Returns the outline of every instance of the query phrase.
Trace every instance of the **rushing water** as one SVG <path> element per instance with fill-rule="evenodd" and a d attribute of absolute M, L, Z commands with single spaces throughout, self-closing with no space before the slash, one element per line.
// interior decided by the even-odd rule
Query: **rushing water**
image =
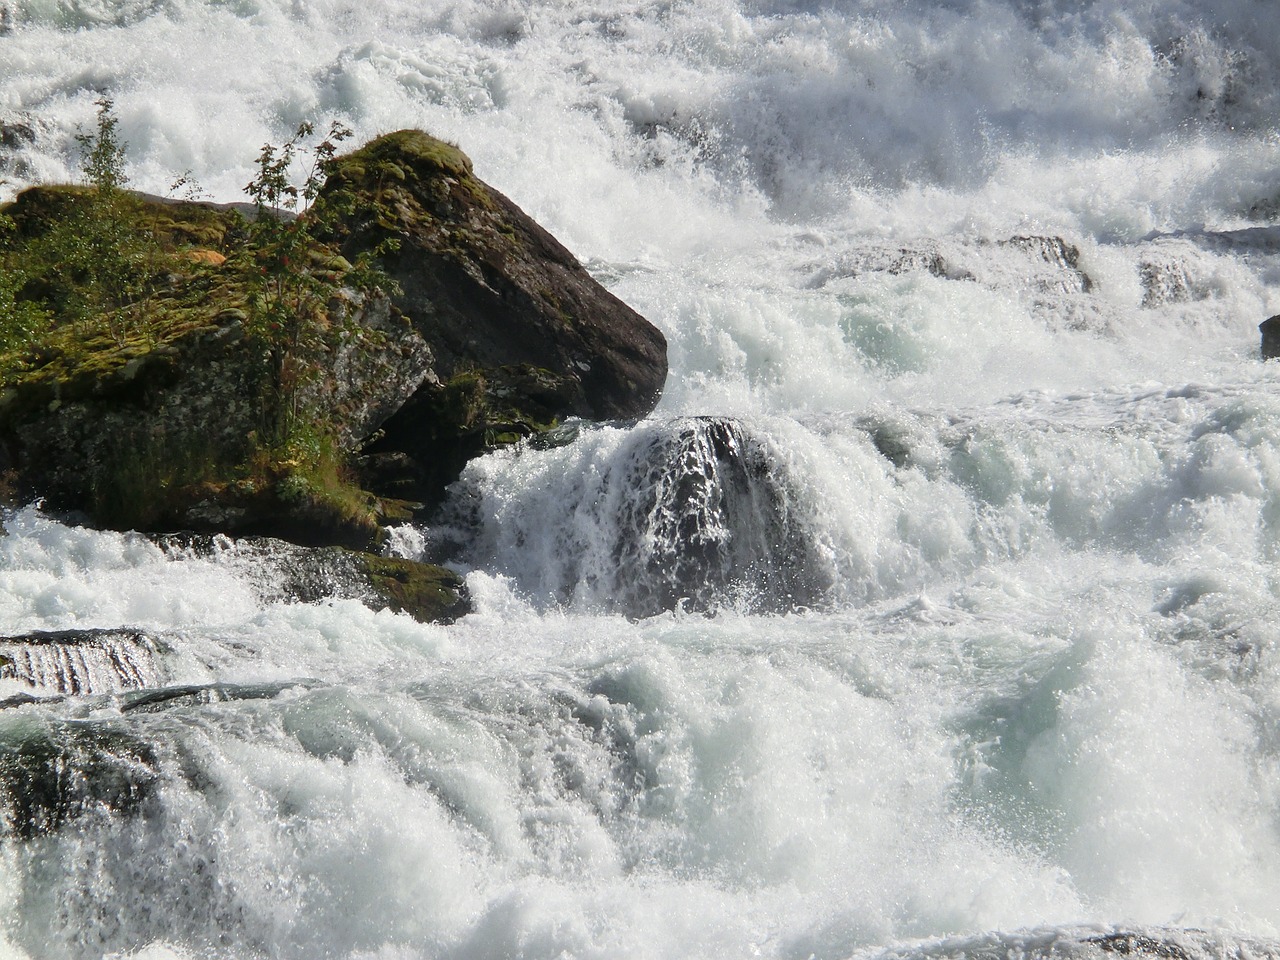
<path fill-rule="evenodd" d="M 568 425 L 556 439 L 473 462 L 433 528 L 394 531 L 400 552 L 447 557 L 466 572 L 478 611 L 450 627 L 424 625 L 350 601 L 283 603 L 271 565 L 226 545 L 198 556 L 129 536 L 64 526 L 31 507 L 5 516 L 1 567 L 0 768 L 0 950 L 22 958 L 769 958 L 1256 957 L 1280 954 L 1280 366 L 1259 362 L 1257 324 L 1280 307 L 1280 6 L 1263 0 L 850 0 L 825 6 L 808 0 L 454 0 L 0 0 L 0 190 L 75 175 L 75 131 L 92 126 L 97 96 L 114 97 L 133 185 L 159 193 L 186 170 L 217 200 L 236 200 L 261 142 L 282 140 L 300 120 L 344 119 L 360 137 L 414 125 L 461 143 L 480 175 L 523 205 L 668 336 L 673 372 L 655 416 L 638 424 Z"/>

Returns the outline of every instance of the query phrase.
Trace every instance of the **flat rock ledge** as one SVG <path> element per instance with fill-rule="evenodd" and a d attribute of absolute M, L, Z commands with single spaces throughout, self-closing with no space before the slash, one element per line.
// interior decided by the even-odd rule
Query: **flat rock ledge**
<path fill-rule="evenodd" d="M 306 547 L 275 538 L 255 537 L 233 539 L 223 535 L 167 534 L 150 538 L 173 559 L 214 559 L 243 570 L 263 602 L 317 602 L 333 598 L 356 599 L 373 609 L 406 613 L 421 622 L 452 623 L 472 610 L 464 580 L 446 567 L 400 558 L 383 556 L 336 546 Z"/>

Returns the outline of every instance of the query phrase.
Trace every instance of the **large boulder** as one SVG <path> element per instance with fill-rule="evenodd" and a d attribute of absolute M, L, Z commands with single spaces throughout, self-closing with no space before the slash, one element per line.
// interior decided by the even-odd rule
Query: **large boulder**
<path fill-rule="evenodd" d="M 653 409 L 667 375 L 663 335 L 593 280 L 573 256 L 502 195 L 476 178 L 463 152 L 417 131 L 401 131 L 335 160 L 315 205 L 297 221 L 248 222 L 244 206 L 177 202 L 105 188 L 44 187 L 27 190 L 0 213 L 0 366 L 0 491 L 12 502 L 41 498 L 110 528 L 272 536 L 310 547 L 344 546 L 357 553 L 316 552 L 314 560 L 363 598 L 426 619 L 447 620 L 467 612 L 465 589 L 448 570 L 362 553 L 377 544 L 384 526 L 439 498 L 470 456 L 552 427 L 565 417 L 637 418 Z"/>
<path fill-rule="evenodd" d="M 53 507 L 82 511 L 101 525 L 149 530 L 182 529 L 277 536 L 300 543 L 369 547 L 384 523 L 438 497 L 471 455 L 549 427 L 565 417 L 633 418 L 652 410 L 667 375 L 663 335 L 600 286 L 568 252 L 505 197 L 475 178 L 464 153 L 419 131 L 401 131 L 338 159 L 310 216 L 314 240 L 302 265 L 313 298 L 305 334 L 284 345 L 260 311 L 262 258 L 240 209 L 132 196 L 111 208 L 119 229 L 148 238 L 124 282 L 148 293 L 100 317 L 63 322 L 58 313 L 79 295 L 65 270 L 48 269 L 17 291 L 54 317 L 48 333 L 17 347 L 0 343 L 0 477 L 14 499 L 45 497 Z M 45 187 L 27 191 L 5 210 L 17 242 L 36 250 L 74 217 L 92 217 L 94 190 Z M 368 269 L 351 267 L 369 261 L 384 274 L 372 287 Z"/>
<path fill-rule="evenodd" d="M 471 161 L 460 150 L 415 129 L 384 135 L 337 162 L 318 203 L 339 209 L 337 240 L 348 259 L 380 249 L 378 262 L 399 288 L 393 302 L 432 351 L 434 379 L 424 384 L 406 406 L 383 424 L 380 438 L 368 447 L 369 464 L 410 499 L 431 500 L 471 457 L 488 447 L 536 432 L 569 415 L 598 420 L 639 418 L 653 410 L 667 375 L 666 342 L 661 332 L 595 281 L 573 255 L 507 198 L 474 176 Z"/>

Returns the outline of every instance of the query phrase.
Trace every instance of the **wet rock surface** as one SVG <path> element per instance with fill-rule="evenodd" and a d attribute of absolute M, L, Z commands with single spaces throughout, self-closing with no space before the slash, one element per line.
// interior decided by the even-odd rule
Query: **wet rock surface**
<path fill-rule="evenodd" d="M 244 570 L 263 602 L 317 602 L 333 598 L 357 599 L 374 609 L 407 613 L 422 622 L 452 622 L 471 610 L 470 600 L 462 579 L 451 570 L 432 564 L 371 554 L 335 546 L 305 547 L 275 538 L 255 537 L 233 539 L 226 536 L 182 534 L 157 536 L 156 543 L 174 559 L 213 558 Z"/>
<path fill-rule="evenodd" d="M 1262 322 L 1259 326 L 1261 337 L 1261 355 L 1264 360 L 1280 358 L 1280 316 L 1274 316 Z"/>
<path fill-rule="evenodd" d="M 0 835 L 26 840 L 54 832 L 83 817 L 113 818 L 138 813 L 162 779 L 155 746 L 128 732 L 106 724 L 59 720 L 25 724 L 17 720 L 0 732 Z"/>
<path fill-rule="evenodd" d="M 40 631 L 0 638 L 0 679 L 16 680 L 46 693 L 79 695 L 139 688 L 155 684 L 158 675 L 153 656 L 165 646 L 162 641 L 139 629 L 123 627 Z"/>

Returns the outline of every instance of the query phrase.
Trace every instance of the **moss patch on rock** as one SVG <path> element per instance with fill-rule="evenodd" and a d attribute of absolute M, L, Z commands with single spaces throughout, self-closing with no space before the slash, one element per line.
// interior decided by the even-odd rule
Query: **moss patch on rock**
<path fill-rule="evenodd" d="M 289 541 L 268 537 L 227 538 L 187 534 L 168 534 L 154 537 L 157 544 L 177 559 L 217 557 L 224 561 L 247 564 L 257 571 L 248 579 L 257 586 L 262 602 L 319 602 L 333 597 L 357 599 L 373 609 L 405 613 L 422 622 L 451 623 L 473 609 L 463 578 L 447 568 L 407 559 L 390 557 L 334 546 L 307 549 Z"/>
<path fill-rule="evenodd" d="M 406 613 L 423 622 L 452 622 L 470 611 L 471 605 L 461 578 L 454 572 L 443 567 L 408 560 L 363 553 L 352 555 L 357 567 L 367 579 L 372 593 L 387 609 Z"/>
<path fill-rule="evenodd" d="M 88 281 L 45 261 L 70 241 L 56 234 L 93 215 L 94 191 L 85 187 L 41 187 L 26 191 L 2 211 L 13 224 L 5 251 L 29 279 L 19 296 L 39 306 L 49 318 L 45 328 L 0 342 L 0 430 L 16 497 L 43 496 L 55 506 L 80 508 L 106 526 L 142 529 L 181 527 L 278 533 L 307 541 L 369 546 L 378 537 L 378 499 L 360 489 L 346 463 L 351 449 L 422 382 L 430 357 L 420 342 L 388 343 L 403 327 L 383 297 L 344 286 L 352 267 L 335 248 L 315 242 L 303 267 L 330 293 L 324 313 L 309 320 L 310 340 L 283 354 L 276 332 L 257 320 L 254 306 L 260 267 L 240 210 L 206 204 L 166 202 L 121 192 L 111 215 L 124 218 L 143 252 L 130 257 L 129 295 L 86 316 L 64 318 L 62 309 Z M 282 375 L 300 383 L 287 396 L 279 389 Z M 286 433 L 279 429 L 288 412 L 294 421 Z"/>

